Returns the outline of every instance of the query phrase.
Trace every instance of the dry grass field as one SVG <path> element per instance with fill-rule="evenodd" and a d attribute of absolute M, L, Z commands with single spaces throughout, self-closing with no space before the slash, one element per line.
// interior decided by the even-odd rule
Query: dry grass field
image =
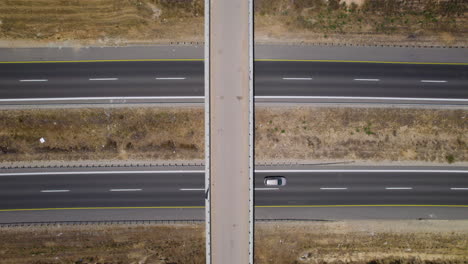
<path fill-rule="evenodd" d="M 344 1 L 336 0 L 297 0 L 293 1 L 283 0 L 257 0 L 255 9 L 256 19 L 256 39 L 260 42 L 275 42 L 346 43 L 369 45 L 379 45 L 383 44 L 398 45 L 453 45 L 468 46 L 468 2 L 461 0 L 361 0 L 357 1 L 349 0 Z"/>
<path fill-rule="evenodd" d="M 342 264 L 346 263 L 355 264 L 460 264 L 468 262 L 468 221 L 369 221 L 257 223 L 255 233 L 255 264 L 296 264 L 317 263 Z M 6 264 L 43 264 L 68 263 L 91 264 L 103 263 L 112 264 L 122 263 L 157 264 L 205 264 L 204 224 L 186 225 L 82 226 L 71 226 L 0 228 L 0 262 Z"/>
<path fill-rule="evenodd" d="M 30 160 L 88 160 L 114 159 L 127 160 L 127 159 L 180 160 L 200 159 L 203 155 L 204 147 L 204 137 L 203 130 L 204 114 L 202 109 L 198 108 L 162 108 L 69 109 L 0 111 L 0 160 L 5 161 Z M 39 138 L 45 138 L 45 143 L 41 143 Z"/>
<path fill-rule="evenodd" d="M 256 157 L 260 160 L 266 160 L 277 161 L 286 159 L 301 160 L 315 160 L 372 161 L 422 161 L 440 163 L 459 161 L 468 161 L 468 111 L 462 110 L 413 109 L 397 108 L 344 108 L 306 107 L 260 108 L 256 115 Z"/>
<path fill-rule="evenodd" d="M 256 158 L 258 162 L 282 162 L 292 160 L 303 162 L 312 161 L 366 161 L 370 162 L 389 161 L 415 161 L 439 163 L 468 162 L 468 110 L 434 109 L 316 107 L 304 106 L 302 107 L 256 107 Z M 180 108 L 163 107 L 159 108 L 110 108 L 74 109 L 0 110 L 0 162 L 26 161 L 31 162 L 35 161 L 124 160 L 202 160 L 204 156 L 204 114 L 201 108 Z M 42 137 L 46 142 L 40 143 Z"/>
<path fill-rule="evenodd" d="M 468 46 L 468 2 L 464 0 L 335 0 L 256 0 L 255 5 L 255 20 L 256 41 L 271 43 L 289 42 L 375 44 L 444 45 L 453 45 Z M 204 0 L 0 0 L 0 45 L 42 46 L 51 44 L 72 46 L 77 45 L 122 45 L 140 43 L 157 43 L 203 41 Z"/>
<path fill-rule="evenodd" d="M 29 41 L 31 45 L 52 42 L 63 43 L 115 45 L 125 44 L 127 42 L 150 42 L 191 41 L 203 41 L 203 1 L 136 0 L 0 0 L 0 40 L 18 40 Z"/>

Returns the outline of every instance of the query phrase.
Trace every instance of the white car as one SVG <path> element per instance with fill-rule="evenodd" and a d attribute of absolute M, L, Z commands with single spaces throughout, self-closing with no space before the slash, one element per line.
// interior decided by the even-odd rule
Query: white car
<path fill-rule="evenodd" d="M 287 182 L 285 177 L 281 176 L 266 176 L 264 180 L 264 184 L 267 186 L 285 186 Z"/>

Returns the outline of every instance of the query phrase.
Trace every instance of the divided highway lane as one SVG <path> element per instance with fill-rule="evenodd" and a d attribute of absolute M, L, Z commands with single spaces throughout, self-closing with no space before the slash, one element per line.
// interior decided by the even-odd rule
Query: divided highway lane
<path fill-rule="evenodd" d="M 468 98 L 468 66 L 454 65 L 432 65 L 390 64 L 368 63 L 356 63 L 316 62 L 262 61 L 256 63 L 256 95 L 261 96 L 339 96 L 362 97 L 395 97 L 428 98 Z"/>
<path fill-rule="evenodd" d="M 256 206 L 337 205 L 468 205 L 468 181 L 467 172 L 450 173 L 406 172 L 317 172 L 257 173 L 255 181 L 256 186 L 255 197 Z M 11 209 L 101 207 L 153 207 L 162 206 L 179 207 L 204 206 L 204 176 L 202 172 L 182 173 L 137 173 L 133 172 L 114 174 L 103 172 L 100 173 L 82 174 L 73 173 L 67 174 L 13 175 L 8 176 L 0 175 L 0 210 Z M 263 186 L 263 180 L 266 175 L 285 175 L 289 181 L 287 186 L 276 188 Z"/>
<path fill-rule="evenodd" d="M 468 99 L 468 65 L 413 64 L 364 63 L 344 62 L 256 61 L 255 68 L 256 96 L 337 96 L 370 97 L 439 98 L 461 98 Z M 114 97 L 155 96 L 202 96 L 204 91 L 203 82 L 203 61 L 135 61 L 101 62 L 49 63 L 12 63 L 0 64 L 0 99 L 25 98 Z"/>
<path fill-rule="evenodd" d="M 197 61 L 185 61 L 181 62 L 116 62 L 74 63 L 0 64 L 0 99 L 15 98 L 46 98 L 69 97 L 109 97 L 132 96 L 174 96 L 203 95 L 203 62 Z"/>

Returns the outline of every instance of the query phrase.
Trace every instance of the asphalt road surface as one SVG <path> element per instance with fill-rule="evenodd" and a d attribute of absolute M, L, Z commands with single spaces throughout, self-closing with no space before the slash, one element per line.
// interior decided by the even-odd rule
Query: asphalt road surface
<path fill-rule="evenodd" d="M 256 61 L 255 66 L 255 96 L 331 96 L 376 97 L 429 98 L 441 98 L 468 99 L 468 65 L 411 64 L 362 63 L 344 62 L 309 62 L 287 61 Z M 132 62 L 100 62 L 0 64 L 0 99 L 25 98 L 102 97 L 146 96 L 203 96 L 203 61 L 134 61 Z"/>
<path fill-rule="evenodd" d="M 65 208 L 90 207 L 151 207 L 166 206 L 180 208 L 195 206 L 200 207 L 204 206 L 204 174 L 199 172 L 185 173 L 138 173 L 130 172 L 117 174 L 73 174 L 6 176 L 0 176 L 0 209 Z M 288 184 L 283 187 L 268 187 L 263 184 L 264 177 L 273 173 L 256 173 L 255 186 L 255 206 L 272 206 L 343 205 L 468 205 L 468 178 L 466 173 L 392 172 L 291 172 L 281 174 L 287 178 Z M 459 210 L 467 210 L 466 207 Z"/>

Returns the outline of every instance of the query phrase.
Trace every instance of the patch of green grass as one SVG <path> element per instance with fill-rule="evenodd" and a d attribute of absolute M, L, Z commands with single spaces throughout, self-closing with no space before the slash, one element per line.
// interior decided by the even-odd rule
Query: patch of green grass
<path fill-rule="evenodd" d="M 449 164 L 451 164 L 455 161 L 455 157 L 451 154 L 450 154 L 446 156 L 446 159 Z"/>
<path fill-rule="evenodd" d="M 371 123 L 368 123 L 367 126 L 363 127 L 363 131 L 368 135 L 375 135 L 376 133 L 371 130 Z"/>

